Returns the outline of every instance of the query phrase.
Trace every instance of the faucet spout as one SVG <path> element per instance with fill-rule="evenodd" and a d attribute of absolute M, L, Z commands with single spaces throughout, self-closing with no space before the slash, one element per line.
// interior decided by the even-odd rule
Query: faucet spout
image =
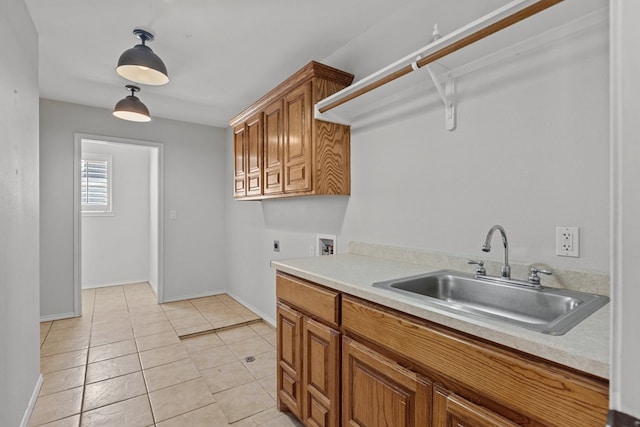
<path fill-rule="evenodd" d="M 501 269 L 501 276 L 504 278 L 510 278 L 510 268 L 508 260 L 508 242 L 506 232 L 502 226 L 498 225 L 494 225 L 489 231 L 485 239 L 482 249 L 485 252 L 490 252 L 491 248 L 491 244 L 490 243 L 494 232 L 497 230 L 500 232 L 502 238 L 504 249 L 504 261 L 503 265 Z"/>

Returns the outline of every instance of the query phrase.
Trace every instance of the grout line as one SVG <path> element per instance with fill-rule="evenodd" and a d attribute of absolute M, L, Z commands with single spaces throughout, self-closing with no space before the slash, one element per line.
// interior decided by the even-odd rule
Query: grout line
<path fill-rule="evenodd" d="M 88 369 L 89 361 L 89 357 L 91 346 L 91 335 L 92 335 L 95 306 L 96 295 L 94 290 L 93 294 L 91 312 L 91 326 L 89 329 L 89 339 L 86 356 L 84 367 L 85 367 L 84 378 L 82 388 L 82 393 L 80 405 L 80 410 L 78 422 L 78 426 L 82 425 L 82 420 L 84 412 L 84 407 L 85 393 L 87 382 Z M 82 313 L 81 317 L 85 316 Z"/>
<path fill-rule="evenodd" d="M 53 322 L 55 321 L 51 321 L 48 327 L 43 340 L 41 336 L 42 341 L 40 345 L 40 349 L 41 349 L 50 333 L 53 326 Z"/>
<path fill-rule="evenodd" d="M 157 422 L 153 408 L 150 398 L 150 393 L 148 387 L 146 375 L 145 376 L 143 365 L 140 354 L 140 349 L 138 343 L 136 339 L 135 332 L 133 329 L 133 325 L 131 324 L 133 335 L 134 335 L 133 340 L 136 349 L 136 353 L 138 357 L 138 361 L 140 365 L 140 372 L 142 376 L 146 393 L 146 396 L 153 423 L 151 424 L 155 426 Z M 131 313 L 129 307 L 128 300 L 126 296 L 126 292 L 122 291 L 125 293 L 125 301 L 127 302 L 128 312 Z"/>
<path fill-rule="evenodd" d="M 131 321 L 132 308 L 135 312 L 135 307 L 130 305 L 129 298 L 126 291 L 126 286 L 118 285 L 117 287 L 121 288 L 122 293 L 114 293 L 98 296 L 98 291 L 92 290 L 91 304 L 86 304 L 85 309 L 91 307 L 91 311 L 80 316 L 89 320 L 88 343 L 86 356 L 84 359 L 84 378 L 82 386 L 82 392 L 79 413 L 70 415 L 72 416 L 79 415 L 79 425 L 81 425 L 85 412 L 85 398 L 88 375 L 88 368 L 93 339 L 99 337 L 94 337 L 94 327 L 96 319 L 95 313 L 98 308 L 102 309 L 101 302 L 105 297 L 108 301 L 112 296 L 117 299 L 122 295 L 126 306 L 126 310 L 129 316 L 129 327 L 133 330 L 133 324 Z M 216 328 L 203 314 L 190 298 L 188 301 L 200 316 L 204 318 L 206 322 L 210 324 L 212 329 L 191 334 L 179 335 L 172 323 L 173 331 L 178 337 L 180 342 L 187 338 L 213 334 L 218 332 L 260 323 L 264 320 L 259 318 L 248 320 L 244 320 L 237 323 Z M 133 341 L 138 361 L 140 365 L 140 371 L 144 382 L 145 392 L 154 426 L 157 422 L 156 418 L 150 398 L 150 393 L 143 367 L 140 348 L 134 332 Z M 257 378 L 253 372 L 244 365 L 242 358 L 232 352 L 236 361 L 240 363 L 258 385 L 270 396 L 266 386 L 260 383 L 261 378 Z M 42 341 L 42 347 L 53 329 L 53 325 L 55 321 L 51 321 Z M 180 414 L 177 414 L 168 419 L 177 417 L 196 410 L 201 409 L 209 405 L 204 405 Z M 227 304 L 226 300 L 221 299 L 220 302 L 227 308 L 235 312 L 231 306 Z M 199 375 L 198 378 L 203 379 L 202 371 L 196 366 Z M 130 297 L 140 298 L 144 295 L 135 293 Z M 170 322 L 171 322 L 169 317 L 164 309 L 161 310 Z M 227 343 L 223 341 L 222 345 L 230 351 Z M 214 397 L 216 393 L 211 392 L 207 385 L 208 392 Z M 266 339 L 263 335 L 255 331 L 261 338 Z M 189 360 L 193 361 L 190 354 L 187 351 Z M 128 338 L 116 341 L 117 342 L 128 340 Z M 246 418 L 251 418 L 257 414 L 253 414 Z M 155 305 L 162 307 L 162 304 L 155 303 Z M 108 345 L 114 343 L 104 343 L 103 345 Z M 113 359 L 115 357 L 111 357 L 103 360 Z M 228 297 L 233 301 L 235 301 L 232 297 Z M 178 384 L 174 384 L 166 387 L 174 386 Z M 196 380 L 192 379 L 184 382 Z M 98 409 L 93 407 L 91 410 Z M 109 404 L 119 403 L 113 402 Z"/>

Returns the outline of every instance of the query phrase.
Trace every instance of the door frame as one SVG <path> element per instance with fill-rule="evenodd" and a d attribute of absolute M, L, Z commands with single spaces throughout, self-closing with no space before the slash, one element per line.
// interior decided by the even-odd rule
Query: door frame
<path fill-rule="evenodd" d="M 157 287 L 157 302 L 161 304 L 164 300 L 164 144 L 162 143 L 107 136 L 81 133 L 74 133 L 74 152 L 73 165 L 74 169 L 73 216 L 74 227 L 73 258 L 73 280 L 74 284 L 73 301 L 74 316 L 82 316 L 82 310 L 81 252 L 81 226 L 82 222 L 81 205 L 80 171 L 82 147 L 81 143 L 83 139 L 89 139 L 103 141 L 116 144 L 123 144 L 156 148 L 158 152 L 158 179 L 157 233 L 158 237 L 157 260 L 157 276 L 158 280 Z"/>

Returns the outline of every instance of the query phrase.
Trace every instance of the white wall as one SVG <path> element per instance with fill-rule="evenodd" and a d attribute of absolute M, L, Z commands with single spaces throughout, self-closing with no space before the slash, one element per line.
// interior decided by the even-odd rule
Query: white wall
<path fill-rule="evenodd" d="M 159 267 L 158 263 L 159 249 L 159 237 L 158 233 L 159 215 L 159 150 L 156 148 L 150 149 L 149 164 L 149 175 L 150 179 L 149 198 L 149 243 L 150 247 L 149 260 L 149 277 L 148 281 L 156 294 L 158 293 L 158 285 Z"/>
<path fill-rule="evenodd" d="M 38 37 L 23 0 L 7 0 L 0 3 L 0 112 L 0 205 L 0 424 L 8 426 L 19 426 L 25 415 L 39 378 L 39 289 L 38 180 Z"/>
<path fill-rule="evenodd" d="M 612 327 L 611 408 L 640 419 L 640 343 L 637 329 L 640 324 L 640 312 L 637 305 L 640 300 L 640 290 L 637 265 L 640 254 L 640 171 L 640 129 L 638 125 L 638 96 L 640 89 L 638 78 L 640 74 L 640 31 L 638 24 L 640 17 L 640 2 L 611 1 L 612 51 L 611 101 L 612 111 L 612 164 L 614 172 L 612 190 L 613 213 L 612 224 L 613 235 L 612 282 L 613 316 Z"/>
<path fill-rule="evenodd" d="M 509 235 L 511 260 L 573 270 L 609 272 L 608 29 L 605 23 L 597 28 L 560 41 L 555 44 L 461 77 L 457 82 L 458 129 L 451 133 L 444 129 L 444 110 L 433 89 L 425 93 L 426 100 L 417 110 L 406 112 L 400 105 L 386 120 L 351 130 L 352 195 L 348 198 L 330 197 L 250 202 L 231 201 L 232 178 L 232 133 L 227 130 L 227 236 L 230 236 L 229 281 L 233 293 L 272 318 L 275 312 L 274 273 L 268 268 L 269 259 L 306 256 L 318 233 L 338 234 L 338 252 L 345 252 L 349 241 L 355 240 L 440 251 L 453 254 L 501 260 L 502 254 L 499 249 L 485 255 L 480 249 L 487 231 L 495 223 L 503 225 Z M 322 62 L 355 72 L 357 80 L 386 64 L 375 64 L 373 58 L 387 58 L 387 63 L 402 57 L 425 42 L 424 27 L 410 25 L 425 14 L 426 2 L 414 2 Z M 562 258 L 555 256 L 555 226 L 581 226 L 581 258 Z M 270 250 L 273 238 L 280 240 L 281 252 L 276 254 Z M 403 22 L 402 31 L 392 31 L 394 25 Z M 283 216 L 291 220 L 291 225 L 280 220 Z M 258 266 L 250 271 L 244 265 Z"/>
<path fill-rule="evenodd" d="M 40 103 L 40 136 L 41 174 L 47 178 L 41 180 L 41 317 L 54 316 L 73 312 L 73 163 L 74 133 L 81 133 L 155 142 L 164 144 L 164 218 L 164 299 L 171 300 L 207 294 L 226 288 L 224 254 L 224 201 L 220 196 L 224 190 L 224 133 L 222 129 L 157 118 L 146 124 L 127 122 L 113 117 L 110 110 L 42 99 Z M 167 212 L 172 209 L 177 210 L 177 220 L 169 220 Z"/>
<path fill-rule="evenodd" d="M 112 215 L 82 215 L 81 267 L 83 288 L 148 281 L 150 276 L 150 236 L 151 226 L 150 203 L 151 199 L 150 186 L 150 153 L 154 148 L 128 144 L 95 142 L 84 140 L 82 144 L 82 153 L 103 154 L 110 155 L 112 160 Z"/>

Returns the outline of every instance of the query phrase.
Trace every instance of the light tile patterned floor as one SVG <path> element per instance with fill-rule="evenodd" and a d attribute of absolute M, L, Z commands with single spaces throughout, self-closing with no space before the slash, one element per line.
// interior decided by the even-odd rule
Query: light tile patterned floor
<path fill-rule="evenodd" d="M 227 295 L 222 295 L 158 305 L 148 283 L 83 290 L 84 317 L 41 323 L 41 368 L 44 380 L 29 426 L 66 427 L 88 426 L 143 427 L 194 427 L 301 426 L 294 418 L 275 410 L 276 389 L 275 330 L 250 311 Z M 256 359 L 248 363 L 248 356 Z"/>

